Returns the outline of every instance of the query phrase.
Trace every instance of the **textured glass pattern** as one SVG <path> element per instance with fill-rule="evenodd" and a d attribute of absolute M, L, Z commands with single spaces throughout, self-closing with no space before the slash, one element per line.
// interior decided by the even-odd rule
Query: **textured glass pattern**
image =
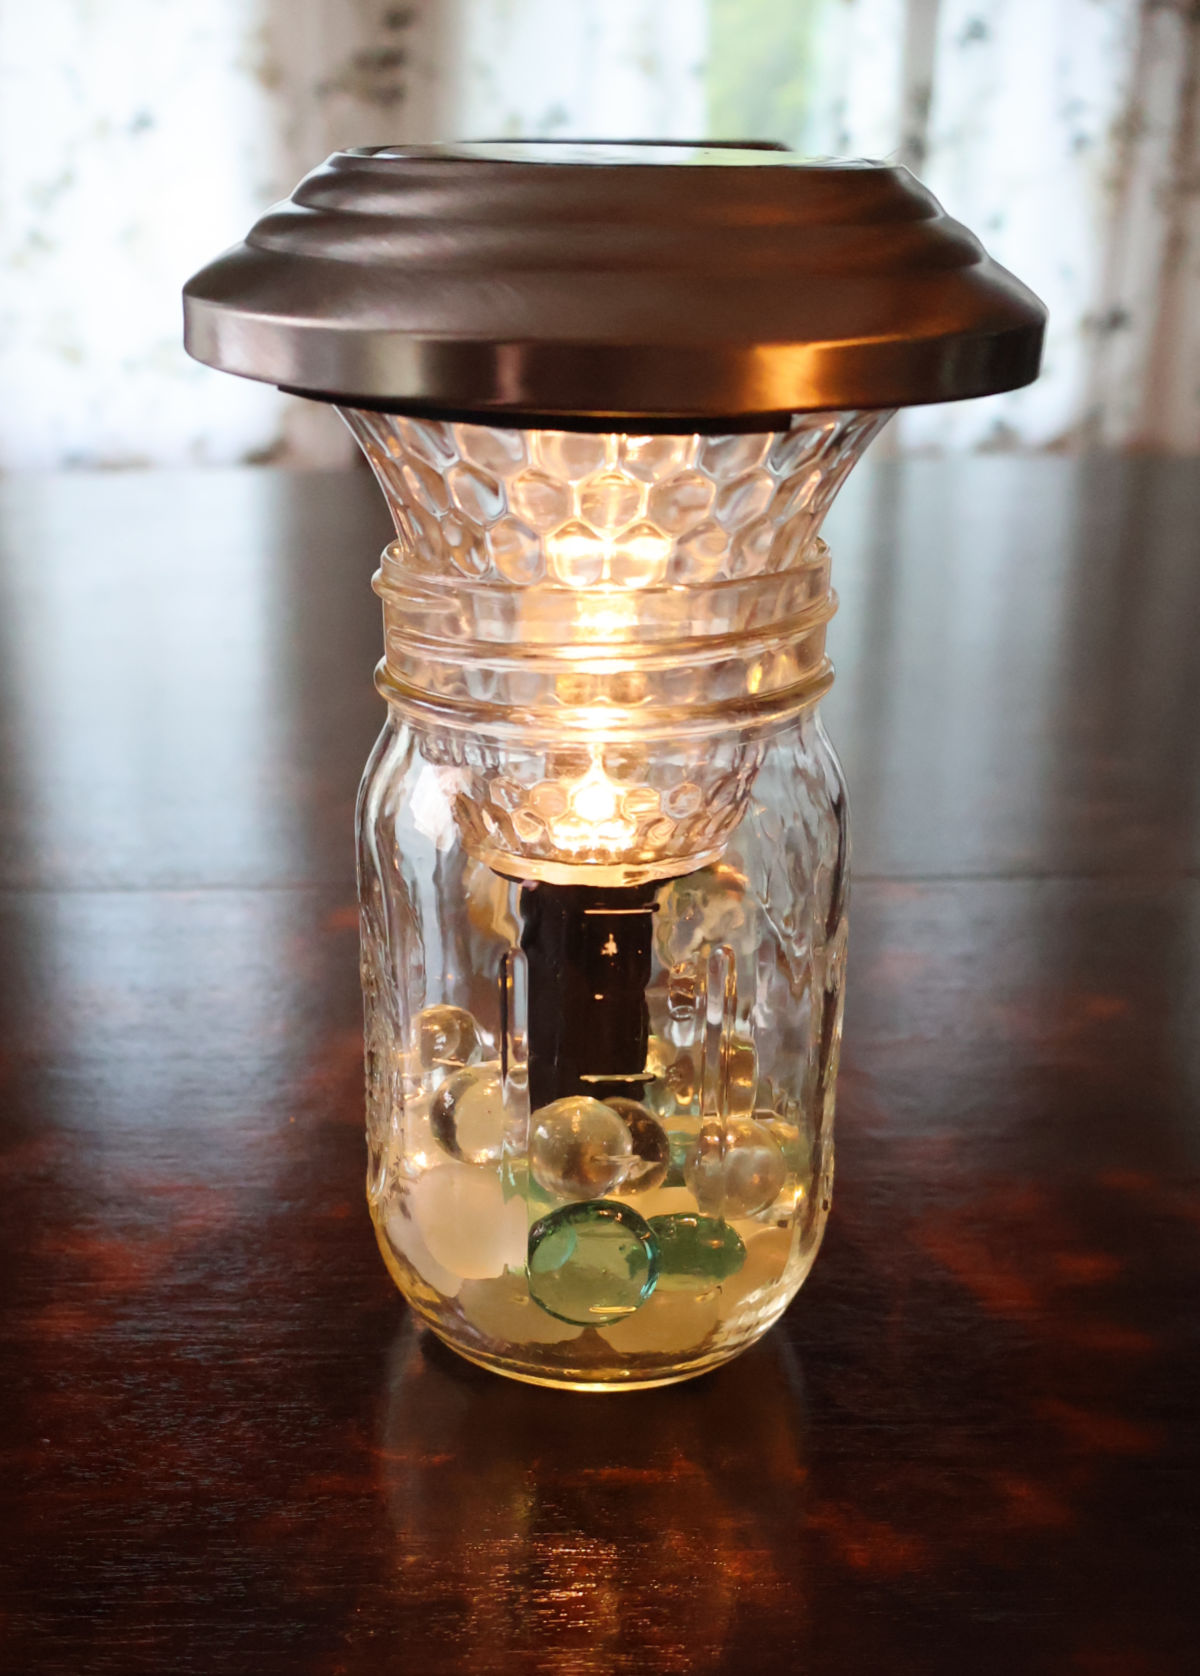
<path fill-rule="evenodd" d="M 680 863 L 714 856 L 737 823 L 761 761 L 761 741 L 703 735 L 680 743 L 658 742 L 658 749 L 621 743 L 482 742 L 475 738 L 450 733 L 430 736 L 425 747 L 430 764 L 436 764 L 462 840 L 473 853 L 498 865 L 551 878 L 582 861 L 617 869 L 621 882 L 676 873 Z"/>
<path fill-rule="evenodd" d="M 575 1014 L 580 984 L 539 979 L 533 900 L 547 885 L 502 877 L 467 852 L 449 815 L 431 837 L 425 791 L 430 741 L 395 711 L 362 786 L 359 845 L 368 1055 L 368 1200 L 387 1267 L 419 1314 L 463 1354 L 521 1378 L 580 1386 L 616 1386 L 681 1378 L 727 1359 L 774 1323 L 808 1273 L 823 1231 L 831 1191 L 833 1102 L 840 1037 L 846 927 L 847 842 L 844 793 L 836 762 L 811 710 L 767 740 L 752 791 L 718 863 L 644 888 L 640 910 L 648 926 L 637 988 L 646 1034 L 625 1054 L 620 1032 L 597 1050 L 574 1095 L 542 1102 L 537 1050 L 547 1008 Z M 621 904 L 600 929 L 636 918 L 619 893 Z M 582 1033 L 603 1034 L 591 1016 Z"/>
<path fill-rule="evenodd" d="M 848 469 L 889 415 L 852 412 L 799 416 L 790 430 L 773 434 L 639 436 L 509 429 L 343 410 L 381 484 L 395 518 L 400 556 L 423 573 L 519 585 L 546 582 L 575 590 L 607 586 L 633 590 L 668 583 L 696 586 L 778 571 L 800 563 Z"/>

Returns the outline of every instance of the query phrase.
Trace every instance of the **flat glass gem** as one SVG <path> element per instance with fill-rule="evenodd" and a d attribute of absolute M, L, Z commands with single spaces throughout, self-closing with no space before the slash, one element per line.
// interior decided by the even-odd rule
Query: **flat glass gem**
<path fill-rule="evenodd" d="M 746 1256 L 744 1243 L 736 1231 L 721 1220 L 700 1214 L 681 1213 L 651 1217 L 648 1223 L 659 1250 L 659 1289 L 704 1291 L 710 1285 L 724 1280 L 741 1268 Z"/>
<path fill-rule="evenodd" d="M 781 1149 L 765 1127 L 749 1117 L 730 1117 L 724 1125 L 725 1144 L 723 1160 L 716 1138 L 702 1132 L 689 1152 L 684 1171 L 685 1180 L 702 1211 L 731 1218 L 751 1216 L 772 1205 L 785 1184 L 787 1168 Z"/>
<path fill-rule="evenodd" d="M 612 1106 L 586 1096 L 566 1096 L 535 1111 L 530 1120 L 529 1157 L 531 1171 L 538 1184 L 553 1196 L 575 1200 L 600 1199 L 621 1181 L 634 1155 L 634 1140 L 627 1122 Z"/>
<path fill-rule="evenodd" d="M 614 1201 L 600 1200 L 561 1207 L 538 1220 L 529 1230 L 527 1270 L 530 1296 L 549 1314 L 564 1322 L 601 1327 L 625 1318 L 638 1309 L 654 1289 L 658 1270 L 657 1250 L 649 1225 L 636 1211 Z"/>
<path fill-rule="evenodd" d="M 414 1037 L 421 1067 L 426 1070 L 441 1066 L 464 1066 L 479 1060 L 481 1049 L 478 1028 L 474 1017 L 464 1009 L 449 1005 L 436 1005 L 425 1009 L 418 1015 L 414 1025 Z"/>
<path fill-rule="evenodd" d="M 619 1096 L 609 1098 L 605 1103 L 621 1117 L 628 1126 L 632 1140 L 633 1156 L 620 1179 L 620 1190 L 624 1193 L 644 1192 L 661 1185 L 666 1176 L 669 1162 L 669 1146 L 666 1133 L 653 1114 L 640 1102 Z"/>
<path fill-rule="evenodd" d="M 464 1069 L 449 1077 L 434 1094 L 430 1108 L 430 1124 L 436 1139 L 443 1149 L 453 1157 L 467 1163 L 481 1165 L 498 1163 L 502 1155 L 505 1126 L 505 1111 L 499 1063 L 489 1062 Z"/>

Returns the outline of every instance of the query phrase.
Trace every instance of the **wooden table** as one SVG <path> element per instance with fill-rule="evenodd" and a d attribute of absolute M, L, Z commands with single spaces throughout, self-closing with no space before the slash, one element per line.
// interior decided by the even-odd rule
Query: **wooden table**
<path fill-rule="evenodd" d="M 378 1258 L 365 1212 L 351 824 L 356 780 L 382 713 L 370 681 L 380 635 L 368 579 L 385 529 L 366 476 L 228 472 L 31 479 L 4 484 L 0 604 L 0 921 L 2 1669 L 24 1673 L 391 1673 L 743 1672 L 1152 1676 L 1199 1670 L 1200 1066 L 1200 467 L 1186 462 L 984 458 L 862 467 L 829 523 L 842 599 L 830 720 L 855 796 L 857 868 L 835 1210 L 816 1272 L 779 1328 L 738 1363 L 691 1385 L 626 1397 L 584 1398 L 519 1387 L 472 1370 L 415 1331 Z"/>

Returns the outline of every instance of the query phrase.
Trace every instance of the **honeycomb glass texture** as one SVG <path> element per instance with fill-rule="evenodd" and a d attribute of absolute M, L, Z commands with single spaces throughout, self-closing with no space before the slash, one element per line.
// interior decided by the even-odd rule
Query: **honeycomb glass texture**
<path fill-rule="evenodd" d="M 544 581 L 570 588 L 697 585 L 769 573 L 801 561 L 846 473 L 888 415 L 874 412 L 834 412 L 799 416 L 789 431 L 722 435 L 634 435 L 500 428 L 343 409 L 387 497 L 405 558 L 423 571 L 521 585 Z"/>

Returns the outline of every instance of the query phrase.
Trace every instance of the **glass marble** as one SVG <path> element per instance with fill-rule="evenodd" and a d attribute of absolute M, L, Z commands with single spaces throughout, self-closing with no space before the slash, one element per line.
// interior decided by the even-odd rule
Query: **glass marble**
<path fill-rule="evenodd" d="M 443 1296 L 455 1297 L 464 1285 L 463 1279 L 438 1262 L 430 1252 L 403 1199 L 395 1199 L 388 1206 L 376 1228 L 392 1253 L 401 1257 L 434 1292 Z"/>
<path fill-rule="evenodd" d="M 634 1156 L 634 1140 L 629 1124 L 613 1106 L 586 1096 L 567 1096 L 538 1109 L 530 1119 L 529 1162 L 534 1180 L 550 1195 L 578 1201 L 600 1199 L 621 1182 Z"/>
<path fill-rule="evenodd" d="M 623 1097 L 611 1097 L 605 1103 L 622 1118 L 628 1127 L 632 1140 L 633 1156 L 619 1179 L 621 1193 L 638 1193 L 653 1190 L 665 1181 L 669 1163 L 669 1145 L 666 1133 L 653 1114 L 642 1103 Z"/>
<path fill-rule="evenodd" d="M 451 1005 L 435 1005 L 427 1008 L 417 1015 L 414 1025 L 414 1036 L 421 1069 L 429 1070 L 444 1066 L 466 1066 L 478 1060 L 482 1050 L 477 1022 L 467 1010 Z"/>
<path fill-rule="evenodd" d="M 455 1159 L 471 1164 L 486 1165 L 498 1163 L 502 1156 L 506 1118 L 499 1062 L 493 1061 L 463 1069 L 448 1078 L 434 1094 L 430 1107 L 430 1126 L 439 1145 Z"/>
<path fill-rule="evenodd" d="M 409 1208 L 424 1245 L 436 1263 L 463 1280 L 492 1278 L 503 1274 L 506 1268 L 520 1268 L 525 1260 L 527 1217 L 521 1201 L 506 1197 L 497 1173 L 453 1161 L 427 1171 L 410 1187 Z"/>
<path fill-rule="evenodd" d="M 784 1187 L 787 1171 L 784 1155 L 774 1138 L 763 1125 L 748 1117 L 730 1117 L 724 1125 L 724 1157 L 718 1136 L 703 1131 L 693 1144 L 685 1163 L 684 1178 L 702 1212 L 733 1218 L 753 1216 L 771 1205 Z"/>
<path fill-rule="evenodd" d="M 746 1248 L 738 1232 L 719 1219 L 692 1212 L 650 1217 L 649 1225 L 658 1249 L 659 1263 L 658 1287 L 665 1290 L 690 1290 L 703 1293 L 738 1271 L 745 1261 Z"/>
<path fill-rule="evenodd" d="M 623 1319 L 638 1309 L 654 1290 L 658 1271 L 657 1247 L 647 1221 L 631 1208 L 610 1200 L 564 1206 L 539 1219 L 529 1230 L 527 1274 L 530 1296 L 549 1314 L 562 1321 L 591 1326 L 606 1325 Z"/>

